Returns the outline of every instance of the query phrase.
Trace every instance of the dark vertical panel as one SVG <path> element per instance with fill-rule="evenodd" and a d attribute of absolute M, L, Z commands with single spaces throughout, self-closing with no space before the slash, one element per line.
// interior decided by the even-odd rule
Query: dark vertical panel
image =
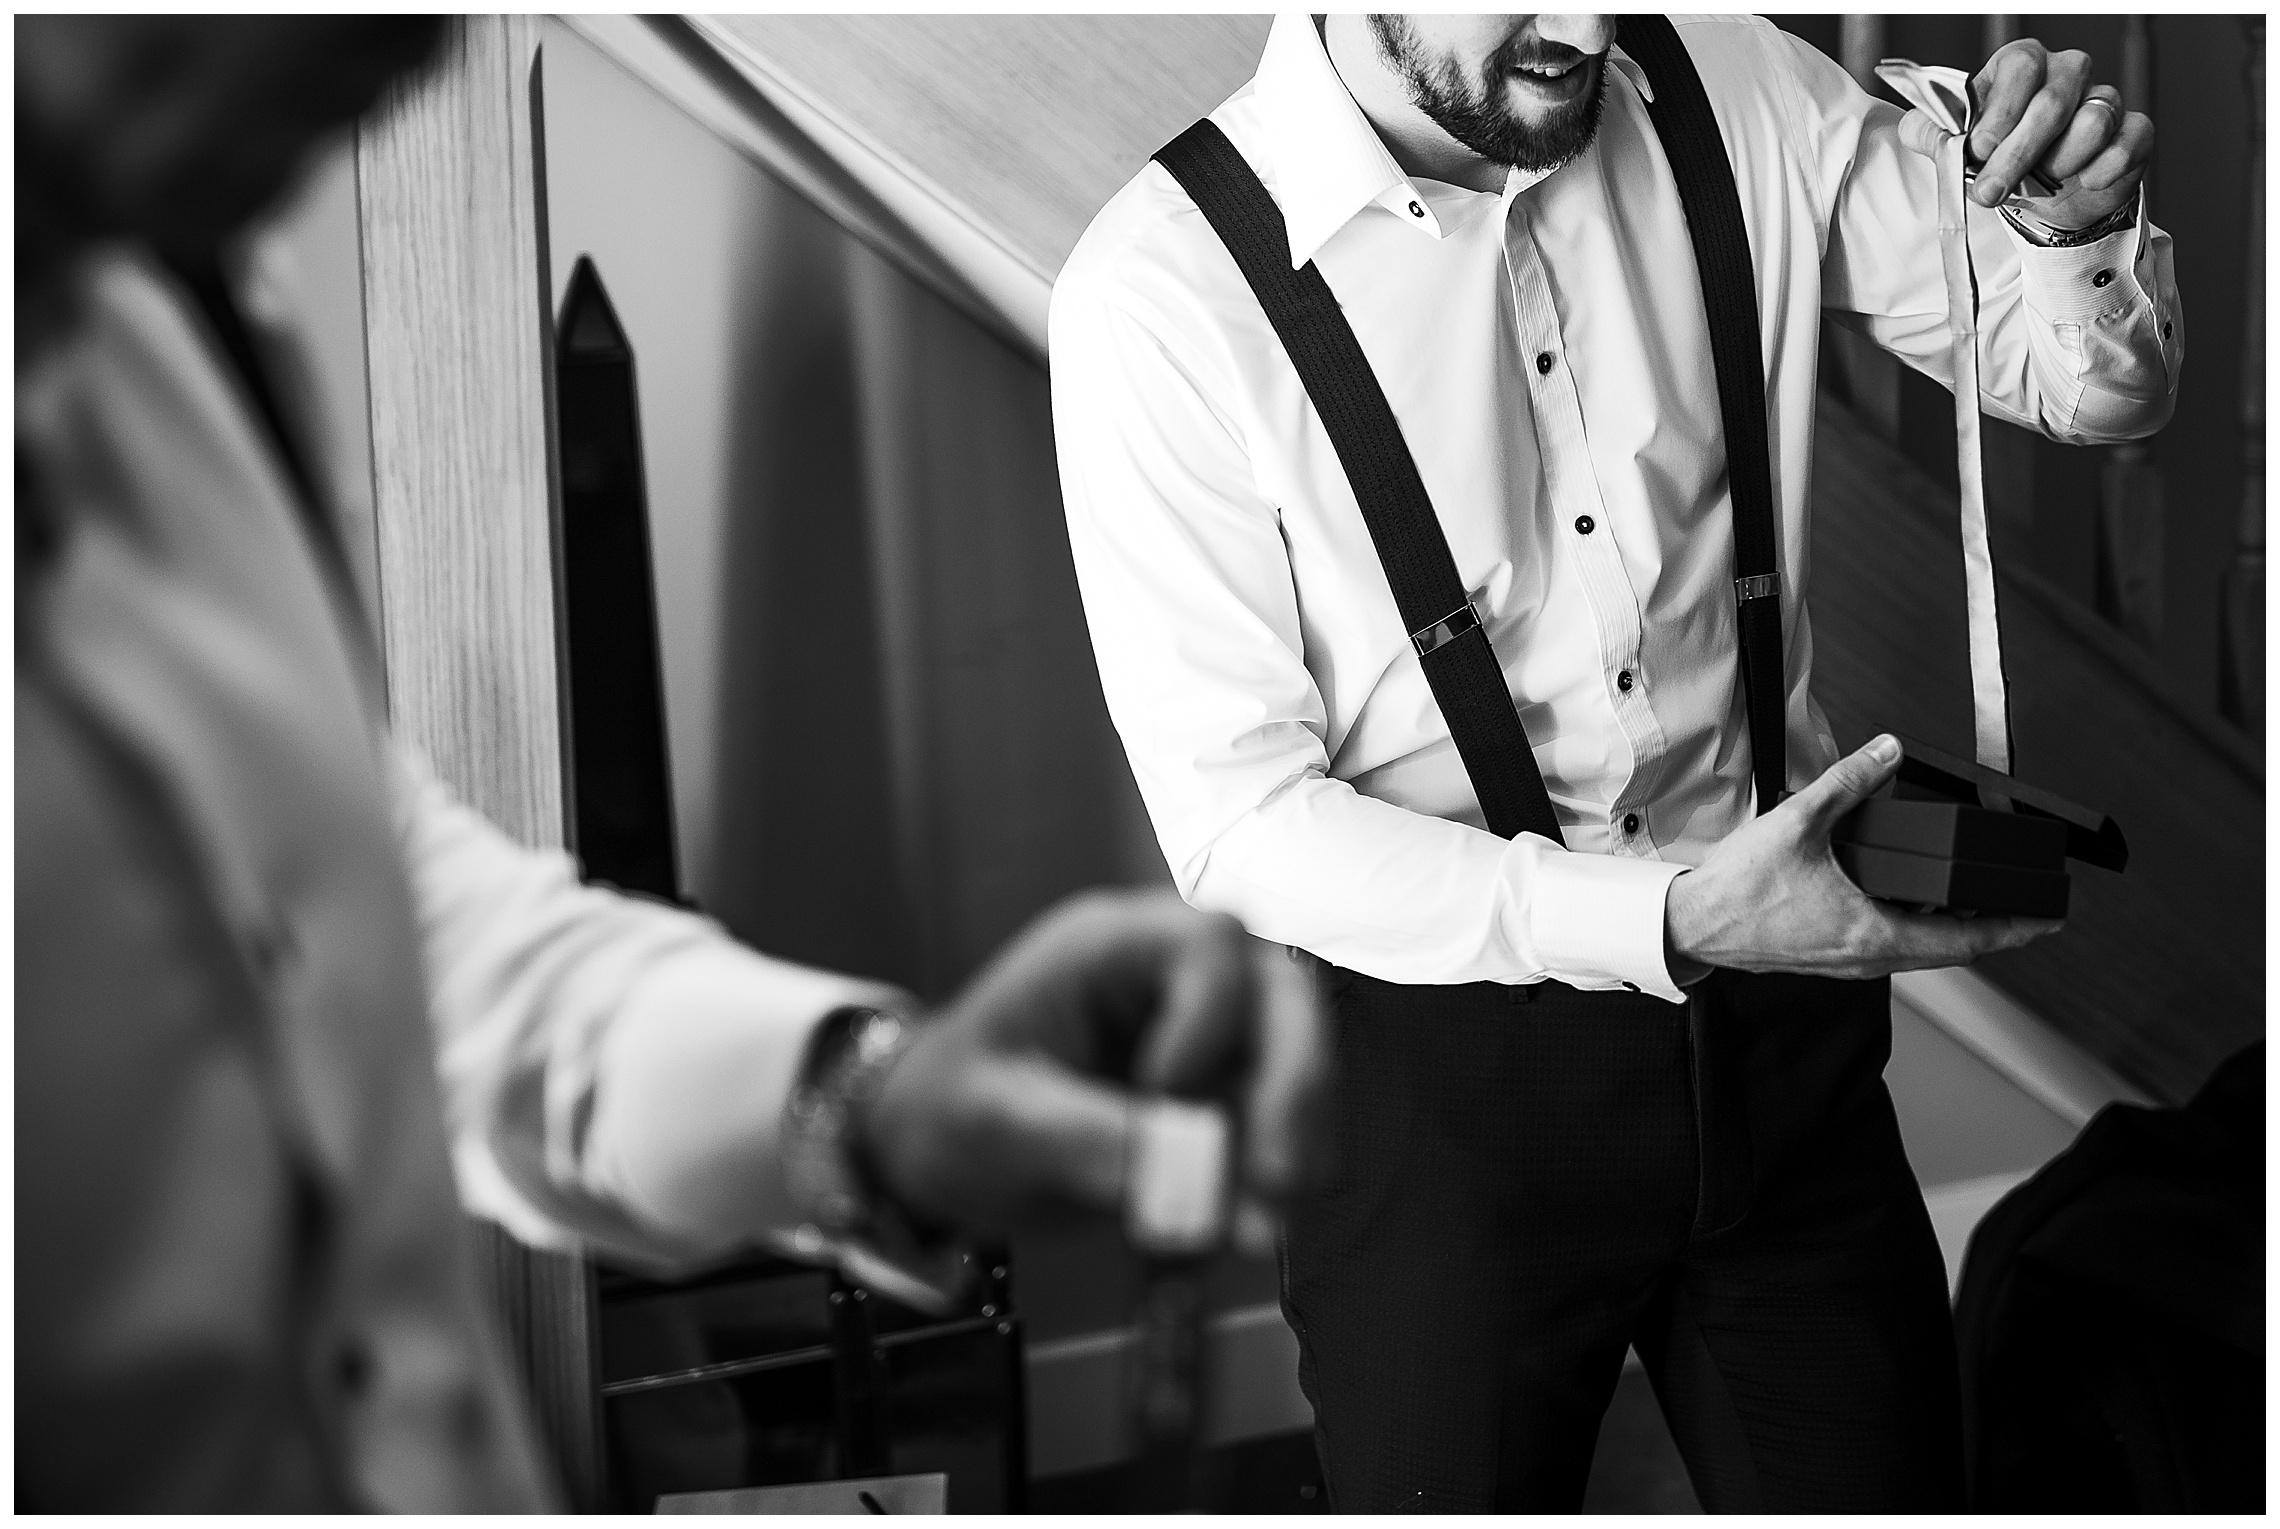
<path fill-rule="evenodd" d="M 670 900 L 680 896 L 658 655 L 647 509 L 632 351 L 591 259 L 580 257 L 563 304 L 556 370 L 563 512 L 562 548 L 571 748 L 574 846 L 587 877 Z"/>

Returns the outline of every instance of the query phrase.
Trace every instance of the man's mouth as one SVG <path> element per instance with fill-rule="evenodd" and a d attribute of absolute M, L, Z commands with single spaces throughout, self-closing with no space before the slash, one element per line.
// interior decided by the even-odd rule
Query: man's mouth
<path fill-rule="evenodd" d="M 1595 55 L 1579 54 L 1569 60 L 1556 62 L 1533 60 L 1512 65 L 1506 71 L 1509 76 L 1521 83 L 1528 93 L 1542 100 L 1564 101 L 1577 95 L 1589 81 L 1591 73 L 1587 66 Z"/>

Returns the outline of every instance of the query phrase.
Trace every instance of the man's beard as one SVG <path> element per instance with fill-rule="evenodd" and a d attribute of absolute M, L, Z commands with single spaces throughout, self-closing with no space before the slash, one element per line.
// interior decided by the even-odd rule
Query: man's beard
<path fill-rule="evenodd" d="M 1454 60 L 1427 61 L 1405 15 L 1372 15 L 1368 17 L 1382 57 L 1404 76 L 1414 104 L 1457 142 L 1490 161 L 1529 173 L 1550 173 L 1582 153 L 1595 136 L 1604 97 L 1603 55 L 1583 56 L 1575 49 L 1516 36 L 1487 61 L 1483 79 L 1467 81 Z M 1526 123 L 1506 106 L 1506 72 L 1522 65 L 1565 63 L 1592 72 L 1583 92 L 1576 100 L 1559 105 L 1538 123 Z"/>

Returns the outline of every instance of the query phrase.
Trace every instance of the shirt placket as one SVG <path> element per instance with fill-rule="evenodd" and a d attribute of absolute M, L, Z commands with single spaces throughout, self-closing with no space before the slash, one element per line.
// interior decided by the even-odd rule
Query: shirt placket
<path fill-rule="evenodd" d="M 1546 489 L 1555 513 L 1550 536 L 1564 541 L 1590 606 L 1609 715 L 1629 745 L 1632 766 L 1608 806 L 1609 847 L 1613 852 L 1655 859 L 1655 841 L 1646 789 L 1666 744 L 1647 699 L 1648 680 L 1641 663 L 1642 609 L 1615 541 L 1590 454 L 1581 403 L 1546 274 L 1529 225 L 1526 203 L 1514 200 L 1504 221 L 1504 254 Z"/>

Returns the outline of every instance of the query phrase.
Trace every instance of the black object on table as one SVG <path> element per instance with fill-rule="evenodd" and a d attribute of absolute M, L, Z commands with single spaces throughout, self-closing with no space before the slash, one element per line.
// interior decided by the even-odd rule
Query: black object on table
<path fill-rule="evenodd" d="M 661 1283 L 607 1270 L 599 1278 L 603 1426 L 612 1506 L 645 1513 L 666 1493 L 943 1471 L 951 1512 L 1019 1512 L 1026 1506 L 1027 1454 L 1021 1318 L 1011 1305 L 1009 1269 L 1002 1256 L 985 1255 L 971 1306 L 947 1317 L 930 1317 L 848 1283 L 834 1271 L 767 1257 L 749 1258 L 688 1280 Z"/>

